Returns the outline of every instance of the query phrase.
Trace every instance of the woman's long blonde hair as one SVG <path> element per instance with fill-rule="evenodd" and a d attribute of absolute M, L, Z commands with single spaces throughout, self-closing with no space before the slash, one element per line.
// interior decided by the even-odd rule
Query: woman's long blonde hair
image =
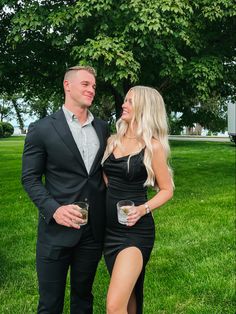
<path fill-rule="evenodd" d="M 157 186 L 154 173 L 152 167 L 152 158 L 153 154 L 152 145 L 152 139 L 157 139 L 161 144 L 164 150 L 166 156 L 167 162 L 170 155 L 170 149 L 168 141 L 168 126 L 165 105 L 162 97 L 156 89 L 144 86 L 136 86 L 131 88 L 127 94 L 132 90 L 132 103 L 134 114 L 130 125 L 135 124 L 136 128 L 136 133 L 137 139 L 145 144 L 144 162 L 147 172 L 147 179 L 144 184 L 146 186 Z M 116 147 L 122 147 L 121 142 L 122 137 L 126 134 L 128 127 L 128 123 L 120 118 L 116 124 L 117 133 L 113 135 L 109 138 L 102 162 L 103 163 Z M 172 178 L 172 171 L 169 165 L 168 167 Z"/>

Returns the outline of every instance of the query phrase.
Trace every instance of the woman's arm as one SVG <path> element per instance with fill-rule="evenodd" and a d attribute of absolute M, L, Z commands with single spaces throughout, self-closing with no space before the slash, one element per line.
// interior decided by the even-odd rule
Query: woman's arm
<path fill-rule="evenodd" d="M 156 140 L 153 140 L 152 145 L 153 151 L 152 166 L 157 184 L 159 189 L 157 193 L 149 200 L 144 204 L 135 207 L 134 213 L 129 216 L 128 221 L 128 225 L 131 226 L 135 224 L 139 219 L 147 213 L 147 210 L 153 211 L 155 208 L 159 208 L 164 204 L 170 199 L 172 198 L 173 194 L 173 186 L 171 176 L 168 168 L 167 161 L 164 150 L 160 142 Z"/>
<path fill-rule="evenodd" d="M 162 146 L 159 141 L 155 140 L 153 140 L 153 153 L 152 166 L 155 176 L 156 180 L 159 190 L 156 195 L 153 196 L 147 203 L 151 211 L 152 210 L 153 210 L 160 207 L 164 204 L 170 199 L 172 198 L 173 194 L 173 186 L 171 176 L 168 167 L 166 158 L 163 147 Z"/>

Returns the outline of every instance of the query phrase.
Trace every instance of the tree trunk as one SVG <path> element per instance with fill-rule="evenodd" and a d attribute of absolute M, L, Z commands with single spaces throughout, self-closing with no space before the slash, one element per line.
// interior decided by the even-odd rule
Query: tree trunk
<path fill-rule="evenodd" d="M 115 103 L 116 119 L 117 121 L 120 118 L 121 114 L 121 109 L 122 109 L 121 107 L 123 99 L 123 97 L 121 97 L 117 92 L 116 94 L 112 94 L 114 95 Z"/>
<path fill-rule="evenodd" d="M 117 121 L 120 117 L 121 113 L 121 106 L 123 102 L 123 96 L 121 96 L 121 94 L 117 92 L 117 91 L 113 86 L 109 84 L 110 85 L 106 85 L 109 89 L 111 92 L 113 96 L 115 101 L 115 105 L 116 119 Z"/>
<path fill-rule="evenodd" d="M 13 99 L 12 102 L 14 108 L 16 113 L 16 117 L 19 124 L 19 127 L 22 135 L 23 134 L 25 133 L 24 124 L 23 118 L 22 118 L 20 109 L 17 103 L 17 100 Z"/>

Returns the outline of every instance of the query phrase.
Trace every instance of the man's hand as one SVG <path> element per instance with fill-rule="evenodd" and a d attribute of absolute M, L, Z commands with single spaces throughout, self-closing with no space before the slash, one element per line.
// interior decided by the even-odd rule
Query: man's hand
<path fill-rule="evenodd" d="M 80 225 L 78 225 L 84 222 L 84 221 L 82 218 L 82 214 L 77 210 L 76 209 L 77 206 L 75 205 L 64 205 L 57 208 L 57 209 L 53 215 L 53 217 L 57 223 L 61 225 L 78 229 L 80 229 Z"/>

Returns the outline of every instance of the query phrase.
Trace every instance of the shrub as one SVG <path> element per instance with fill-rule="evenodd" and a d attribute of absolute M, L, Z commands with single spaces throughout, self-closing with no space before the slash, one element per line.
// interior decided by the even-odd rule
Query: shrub
<path fill-rule="evenodd" d="M 10 123 L 6 122 L 0 122 L 0 137 L 10 137 L 14 132 L 14 128 Z"/>

